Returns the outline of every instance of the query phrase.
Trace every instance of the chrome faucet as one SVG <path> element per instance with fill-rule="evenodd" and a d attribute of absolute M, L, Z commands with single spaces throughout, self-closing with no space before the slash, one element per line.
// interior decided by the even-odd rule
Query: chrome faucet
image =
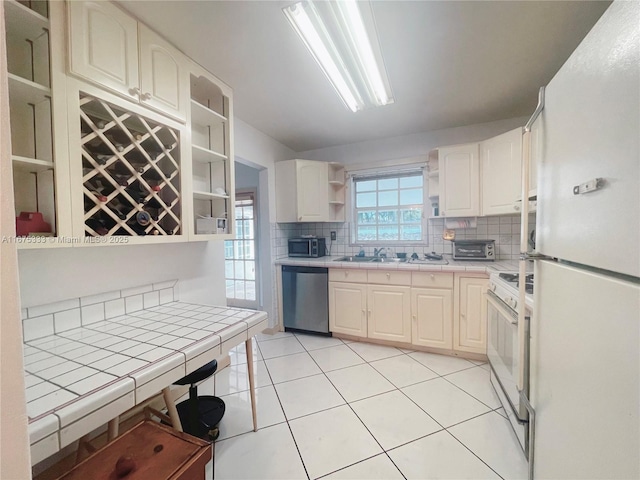
<path fill-rule="evenodd" d="M 374 248 L 374 256 L 377 257 L 386 257 L 386 248 L 384 247 L 380 247 L 382 248 Z M 382 252 L 384 249 L 385 253 L 383 254 Z"/>

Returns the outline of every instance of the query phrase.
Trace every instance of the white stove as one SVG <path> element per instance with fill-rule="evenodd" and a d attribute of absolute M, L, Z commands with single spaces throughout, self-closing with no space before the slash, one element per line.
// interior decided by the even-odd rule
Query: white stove
<path fill-rule="evenodd" d="M 489 290 L 499 297 L 502 301 L 517 313 L 519 312 L 519 307 L 518 302 L 519 298 L 518 283 L 518 272 L 503 272 L 501 273 L 494 273 L 490 274 L 490 281 Z M 529 316 L 533 310 L 533 273 L 527 275 L 526 283 L 527 291 L 525 298 L 526 309 Z"/>
<path fill-rule="evenodd" d="M 519 300 L 519 274 L 514 272 L 491 273 L 487 299 L 488 329 L 487 353 L 491 369 L 491 382 L 502 404 L 525 454 L 528 455 L 528 412 L 521 398 L 517 380 L 522 376 L 523 392 L 528 398 L 529 390 L 529 320 L 533 311 L 533 274 L 526 275 L 525 319 L 522 325 L 519 324 L 518 313 L 522 307 Z M 524 345 L 520 347 L 519 336 L 521 332 L 525 339 Z"/>

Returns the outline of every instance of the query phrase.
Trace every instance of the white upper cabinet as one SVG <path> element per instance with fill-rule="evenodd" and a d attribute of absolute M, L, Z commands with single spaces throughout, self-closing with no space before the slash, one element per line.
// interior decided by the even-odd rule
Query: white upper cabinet
<path fill-rule="evenodd" d="M 125 97 L 179 120 L 185 121 L 188 99 L 187 77 L 184 65 L 185 59 L 180 52 L 156 34 L 110 2 L 72 1 L 68 3 L 69 13 L 69 35 L 70 69 L 73 73 Z"/>
<path fill-rule="evenodd" d="M 70 68 L 73 73 L 133 99 L 138 100 L 139 83 L 138 72 L 138 41 L 136 20 L 109 2 L 101 1 L 67 1 L 69 12 L 69 36 Z"/>
<path fill-rule="evenodd" d="M 522 129 L 518 128 L 497 136 L 480 143 L 482 175 L 482 216 L 518 213 L 520 209 L 521 185 L 522 151 Z"/>
<path fill-rule="evenodd" d="M 449 217 L 455 217 L 476 216 L 480 215 L 480 196 L 479 183 L 480 173 L 477 143 L 444 147 L 440 148 L 438 158 L 439 162 L 440 204 L 440 216 Z"/>
<path fill-rule="evenodd" d="M 325 162 L 295 159 L 276 163 L 276 204 L 277 222 L 330 222 L 329 171 L 329 164 Z"/>
<path fill-rule="evenodd" d="M 139 24 L 139 30 L 140 93 L 141 103 L 182 120 L 186 118 L 186 112 L 188 101 L 188 92 L 187 77 L 183 65 L 184 59 L 183 55 L 167 42 L 154 32 L 142 24 Z"/>

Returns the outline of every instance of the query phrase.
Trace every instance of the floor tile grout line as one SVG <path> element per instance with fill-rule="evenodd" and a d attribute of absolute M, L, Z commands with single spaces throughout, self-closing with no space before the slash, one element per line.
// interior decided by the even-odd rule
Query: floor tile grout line
<path fill-rule="evenodd" d="M 393 461 L 386 452 L 385 448 L 381 444 L 369 428 L 359 416 L 350 403 L 346 400 L 342 394 L 325 373 L 325 375 L 333 387 L 343 399 L 352 412 L 361 423 L 374 440 L 379 446 L 382 450 L 382 451 L 392 463 L 400 473 L 405 480 L 406 480 L 406 476 L 404 474 L 397 465 Z M 370 366 L 369 362 L 365 360 L 366 364 Z M 384 392 L 377 395 L 381 395 L 385 393 L 390 393 L 388 392 Z M 378 372 L 377 371 L 374 367 L 374 371 Z M 399 390 L 397 387 L 394 389 Z M 395 387 L 390 381 L 390 383 Z M 383 378 L 387 378 L 383 376 Z M 367 397 L 370 398 L 372 397 Z M 365 399 L 360 399 L 363 400 Z M 352 465 L 347 465 L 350 466 Z"/>
<path fill-rule="evenodd" d="M 268 368 L 265 361 L 265 367 L 271 381 L 271 386 L 272 386 L 284 417 L 284 423 L 286 423 L 295 446 L 297 451 L 306 475 L 308 480 L 310 480 L 310 476 L 306 467 L 296 440 L 292 430 L 281 400 L 272 378 L 271 373 Z M 261 355 L 263 355 L 258 341 L 257 343 L 256 341 L 257 347 L 260 351 Z M 252 431 L 246 432 L 243 434 L 252 433 Z M 257 405 L 256 408 L 257 411 Z"/>
<path fill-rule="evenodd" d="M 371 365 L 374 370 L 393 385 L 394 389 L 387 392 L 384 392 L 350 402 L 346 401 L 344 397 L 331 381 L 325 371 L 321 369 L 315 359 L 311 356 L 310 351 L 306 349 L 303 344 L 303 347 L 312 359 L 320 369 L 320 373 L 311 376 L 318 376 L 322 374 L 327 378 L 333 387 L 338 393 L 345 402 L 343 405 L 335 406 L 315 412 L 293 419 L 288 419 L 285 413 L 285 421 L 274 424 L 264 428 L 268 428 L 272 426 L 279 425 L 283 423 L 287 423 L 291 434 L 297 449 L 307 476 L 307 478 L 310 478 L 308 471 L 306 470 L 306 466 L 303 459 L 292 431 L 291 427 L 290 422 L 306 416 L 310 416 L 315 414 L 348 405 L 351 410 L 361 422 L 365 428 L 378 444 L 382 450 L 399 472 L 405 478 L 404 474 L 393 461 L 389 456 L 388 452 L 396 449 L 408 444 L 429 436 L 443 431 L 447 431 L 457 442 L 461 444 L 484 464 L 499 477 L 504 478 L 496 472 L 488 463 L 483 460 L 472 450 L 454 435 L 449 431 L 449 429 L 460 425 L 466 422 L 491 413 L 496 412 L 501 418 L 505 418 L 497 412 L 501 407 L 493 409 L 487 406 L 490 410 L 479 415 L 470 418 L 452 425 L 448 427 L 444 427 L 415 402 L 404 392 L 402 390 L 403 387 L 398 387 L 392 382 L 384 375 L 380 372 L 372 365 Z M 396 446 L 388 450 L 385 450 L 368 428 L 360 418 L 354 410 L 351 404 L 377 396 L 383 395 L 395 391 L 393 390 L 398 390 L 417 406 L 421 410 L 431 418 L 441 427 L 441 429 L 426 435 L 405 443 L 401 445 Z M 341 468 L 332 472 L 325 474 L 321 477 L 317 478 L 322 478 L 342 470 L 380 455 L 380 453 Z M 270 380 L 271 378 L 271 385 L 276 393 L 281 409 L 284 413 L 284 409 L 276 388 L 278 384 L 274 383 L 271 374 L 267 366 L 267 370 Z M 463 389 L 452 382 L 450 380 L 446 379 L 448 383 L 453 385 L 468 395 L 477 400 L 484 405 L 486 405 L 475 397 L 467 392 Z M 444 375 L 440 375 L 434 372 L 437 376 L 436 378 L 443 378 L 448 375 L 451 375 L 458 372 L 453 372 Z M 250 432 L 246 432 L 225 439 L 226 440 L 240 436 Z M 421 382 L 418 382 L 415 384 L 405 386 L 407 387 L 421 383 L 425 383 L 427 381 L 434 380 L 435 378 Z M 350 366 L 334 370 L 329 371 L 329 372 L 343 369 L 352 367 L 354 366 Z M 476 366 L 481 366 L 479 365 L 474 365 L 467 369 L 459 370 L 462 371 L 467 370 Z M 365 363 L 370 365 L 372 362 L 367 361 L 363 359 Z M 285 382 L 280 382 L 279 384 L 285 383 L 297 380 L 296 379 Z M 309 378 L 310 376 L 301 377 L 300 379 L 305 378 Z M 426 365 L 422 365 L 426 368 L 430 370 Z M 392 358 L 391 356 L 386 358 Z M 354 353 L 358 353 L 354 351 Z M 266 360 L 265 365 L 266 367 Z"/>
<path fill-rule="evenodd" d="M 461 387 L 450 380 L 445 377 L 447 376 L 442 376 L 441 378 L 445 380 L 450 384 L 454 386 L 460 390 L 473 398 L 484 405 L 488 408 L 492 410 L 495 408 L 491 406 L 481 400 Z M 482 368 L 479 366 L 477 366 L 477 368 Z M 455 372 L 453 373 L 457 373 L 459 372 Z M 449 374 L 447 375 L 451 375 L 453 374 Z M 462 370 L 465 371 L 467 370 Z M 489 373 L 488 371 L 487 374 Z"/>
<path fill-rule="evenodd" d="M 465 444 L 452 433 L 447 430 L 447 433 L 452 437 L 479 460 L 480 461 L 484 464 L 492 471 L 501 479 L 504 480 L 504 477 L 501 475 L 485 461 L 469 447 Z M 476 418 L 478 417 L 473 417 Z"/>

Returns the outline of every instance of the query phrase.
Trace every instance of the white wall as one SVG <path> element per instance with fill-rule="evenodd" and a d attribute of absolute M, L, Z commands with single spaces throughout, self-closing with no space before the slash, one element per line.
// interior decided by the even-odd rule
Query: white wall
<path fill-rule="evenodd" d="M 259 279 L 261 283 L 261 303 L 260 308 L 268 313 L 270 326 L 274 326 L 277 322 L 275 280 L 275 272 L 271 253 L 272 249 L 272 227 L 275 223 L 275 173 L 274 162 L 294 158 L 296 153 L 277 141 L 240 120 L 236 119 L 234 124 L 236 141 L 235 148 L 236 161 L 259 170 L 258 175 L 258 220 L 259 258 L 261 259 Z M 255 178 L 245 180 L 254 183 Z M 244 180 L 235 186 L 240 188 Z"/>
<path fill-rule="evenodd" d="M 180 297 L 183 301 L 225 305 L 223 241 L 168 244 L 103 247 L 96 247 L 23 250 L 19 252 L 20 279 L 22 306 L 28 307 L 81 296 L 175 279 L 179 280 Z"/>
<path fill-rule="evenodd" d="M 313 160 L 334 161 L 347 165 L 351 164 L 372 163 L 387 160 L 399 159 L 427 154 L 431 150 L 441 146 L 480 141 L 524 125 L 529 117 L 521 117 L 480 124 L 471 125 L 401 136 L 384 138 L 363 142 L 314 150 L 299 152 L 297 158 L 301 158 Z"/>
<path fill-rule="evenodd" d="M 23 364 L 22 334 L 19 307 L 16 246 L 11 243 L 0 242 L 0 363 L 1 369 L 0 380 L 0 479 L 30 479 L 30 454 L 28 436 Z M 13 191 L 10 154 L 11 153 L 6 64 L 4 2 L 0 6 L 0 236 L 10 238 L 15 235 L 15 216 L 13 204 Z"/>

